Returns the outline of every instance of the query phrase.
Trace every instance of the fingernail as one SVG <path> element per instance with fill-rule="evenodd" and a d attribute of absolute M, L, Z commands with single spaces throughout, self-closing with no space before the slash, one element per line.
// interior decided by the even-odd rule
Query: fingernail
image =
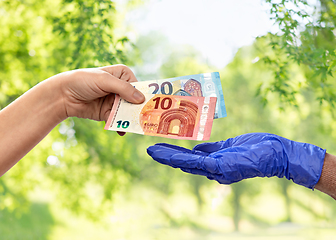
<path fill-rule="evenodd" d="M 144 95 L 140 92 L 137 90 L 133 93 L 133 95 L 134 99 L 139 102 L 143 102 L 145 99 Z"/>
<path fill-rule="evenodd" d="M 125 132 L 123 132 L 117 131 L 117 132 L 119 136 L 123 136 L 127 133 Z"/>

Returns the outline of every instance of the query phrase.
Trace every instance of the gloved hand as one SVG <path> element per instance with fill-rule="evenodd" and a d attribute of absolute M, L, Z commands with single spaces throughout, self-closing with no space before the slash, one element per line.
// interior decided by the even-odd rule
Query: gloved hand
<path fill-rule="evenodd" d="M 159 162 L 176 168 L 180 168 L 184 172 L 206 176 L 209 179 L 216 180 L 220 183 L 229 184 L 240 181 L 247 178 L 260 177 L 269 177 L 276 176 L 280 178 L 284 177 L 308 188 L 313 189 L 319 180 L 322 170 L 326 150 L 311 144 L 292 141 L 288 139 L 272 134 L 266 133 L 249 133 L 222 141 L 210 143 L 204 143 L 197 145 L 191 150 L 176 146 L 162 143 L 156 144 L 147 149 L 148 154 L 155 160 Z"/>

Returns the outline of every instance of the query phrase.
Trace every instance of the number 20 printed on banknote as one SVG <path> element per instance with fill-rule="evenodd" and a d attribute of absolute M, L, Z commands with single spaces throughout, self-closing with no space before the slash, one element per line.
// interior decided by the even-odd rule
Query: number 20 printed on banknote
<path fill-rule="evenodd" d="M 143 81 L 131 83 L 134 86 L 139 90 L 144 93 L 158 94 L 171 95 L 186 96 L 203 97 L 217 97 L 217 102 L 215 111 L 214 118 L 222 118 L 227 116 L 223 93 L 220 77 L 218 72 L 213 72 L 211 73 L 207 73 L 178 77 L 166 79 L 157 80 Z"/>

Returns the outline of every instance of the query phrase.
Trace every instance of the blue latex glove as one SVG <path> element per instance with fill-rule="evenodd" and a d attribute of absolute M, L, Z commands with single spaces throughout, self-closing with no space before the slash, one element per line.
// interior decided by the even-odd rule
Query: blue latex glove
<path fill-rule="evenodd" d="M 204 143 L 197 145 L 191 150 L 176 146 L 162 143 L 152 146 L 147 149 L 148 154 L 155 160 L 161 163 L 180 169 L 185 172 L 195 174 L 202 175 L 212 180 L 216 180 L 220 183 L 229 184 L 240 181 L 247 178 L 260 177 L 269 177 L 276 176 L 280 178 L 285 177 L 290 180 L 311 189 L 317 184 L 321 174 L 326 150 L 311 144 L 296 142 L 273 134 L 265 133 L 249 133 L 222 141 L 210 143 Z"/>

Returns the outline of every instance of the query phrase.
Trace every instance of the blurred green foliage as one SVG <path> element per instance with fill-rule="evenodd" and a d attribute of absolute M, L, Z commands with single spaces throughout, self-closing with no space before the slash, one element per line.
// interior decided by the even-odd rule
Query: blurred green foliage
<path fill-rule="evenodd" d="M 301 28 L 303 20 L 308 19 L 306 1 L 267 1 L 275 20 L 279 25 L 282 32 L 258 38 L 253 45 L 239 49 L 234 59 L 223 69 L 217 69 L 207 63 L 196 50 L 188 46 L 171 46 L 159 32 L 141 36 L 135 43 L 131 43 L 119 27 L 123 19 L 122 13 L 116 12 L 115 1 L 73 0 L 16 0 L 4 1 L 0 3 L 0 102 L 1 109 L 40 81 L 60 72 L 78 68 L 93 67 L 119 63 L 130 65 L 140 80 L 171 77 L 215 71 L 220 71 L 228 117 L 215 120 L 211 141 L 218 141 L 241 134 L 258 131 L 275 133 L 294 140 L 313 143 L 335 153 L 333 143 L 336 139 L 336 124 L 330 112 L 334 96 L 333 74 L 335 63 L 334 37 L 335 9 L 332 1 L 321 0 L 321 5 L 314 8 L 314 22 L 307 23 L 305 28 Z M 334 215 L 336 210 L 333 199 L 318 192 L 313 192 L 283 179 L 250 179 L 228 186 L 220 185 L 203 177 L 189 175 L 154 162 L 147 155 L 145 148 L 158 142 L 165 142 L 191 148 L 199 142 L 181 141 L 130 134 L 120 137 L 115 133 L 103 131 L 103 123 L 74 118 L 66 120 L 55 129 L 32 151 L 13 168 L 0 179 L 0 236 L 6 236 L 10 239 L 39 239 L 81 239 L 105 239 L 111 237 L 133 239 L 177 239 L 179 235 L 186 239 L 218 239 L 212 233 L 220 234 L 239 230 L 243 232 L 256 226 L 263 227 L 289 222 L 327 228 L 335 225 Z M 97 228 L 96 235 L 91 236 L 88 231 Z M 142 1 L 128 1 L 131 7 Z M 7 231 L 11 226 L 15 226 L 16 231 Z M 283 234 L 279 229 L 274 236 Z M 306 234 L 296 230 L 298 235 Z"/>
<path fill-rule="evenodd" d="M 0 106 L 4 107 L 24 92 L 39 82 L 60 72 L 74 69 L 101 66 L 119 63 L 127 63 L 123 50 L 129 39 L 123 36 L 117 38 L 114 33 L 115 25 L 119 23 L 118 14 L 115 10 L 114 2 L 106 0 L 102 1 L 86 0 L 71 1 L 65 0 L 53 1 L 49 0 L 39 1 L 34 0 L 20 1 L 0 1 L 0 21 L 2 25 L 0 33 Z M 27 194 L 38 185 L 48 188 L 53 186 L 55 196 L 59 196 L 59 201 L 76 212 L 81 213 L 95 219 L 109 208 L 114 189 L 123 184 L 138 169 L 131 157 L 136 145 L 128 144 L 131 140 L 127 138 L 115 138 L 113 134 L 102 131 L 102 123 L 70 119 L 63 123 L 56 129 L 30 153 L 15 168 L 0 179 L 1 192 L 0 199 L 0 209 L 7 209 L 20 212 L 24 206 L 28 207 Z M 97 185 L 99 190 L 92 191 Z"/>
<path fill-rule="evenodd" d="M 270 33 L 262 38 L 267 39 L 267 46 L 272 49 L 272 54 L 268 54 L 264 52 L 264 48 L 260 49 L 259 57 L 270 66 L 273 72 L 274 79 L 267 84 L 261 84 L 260 89 L 261 94 L 266 101 L 268 95 L 274 93 L 278 94 L 281 100 L 292 104 L 296 104 L 295 94 L 299 92 L 304 91 L 308 88 L 314 92 L 314 97 L 320 102 L 329 105 L 332 112 L 336 101 L 334 76 L 336 68 L 336 55 L 335 48 L 336 40 L 335 36 L 336 26 L 336 4 L 334 0 L 319 0 L 313 3 L 306 0 L 265 0 L 269 5 L 272 18 L 278 26 L 280 31 L 276 33 Z M 291 82 L 290 69 L 292 64 L 299 64 L 304 70 L 306 81 L 298 86 L 292 86 Z"/>

